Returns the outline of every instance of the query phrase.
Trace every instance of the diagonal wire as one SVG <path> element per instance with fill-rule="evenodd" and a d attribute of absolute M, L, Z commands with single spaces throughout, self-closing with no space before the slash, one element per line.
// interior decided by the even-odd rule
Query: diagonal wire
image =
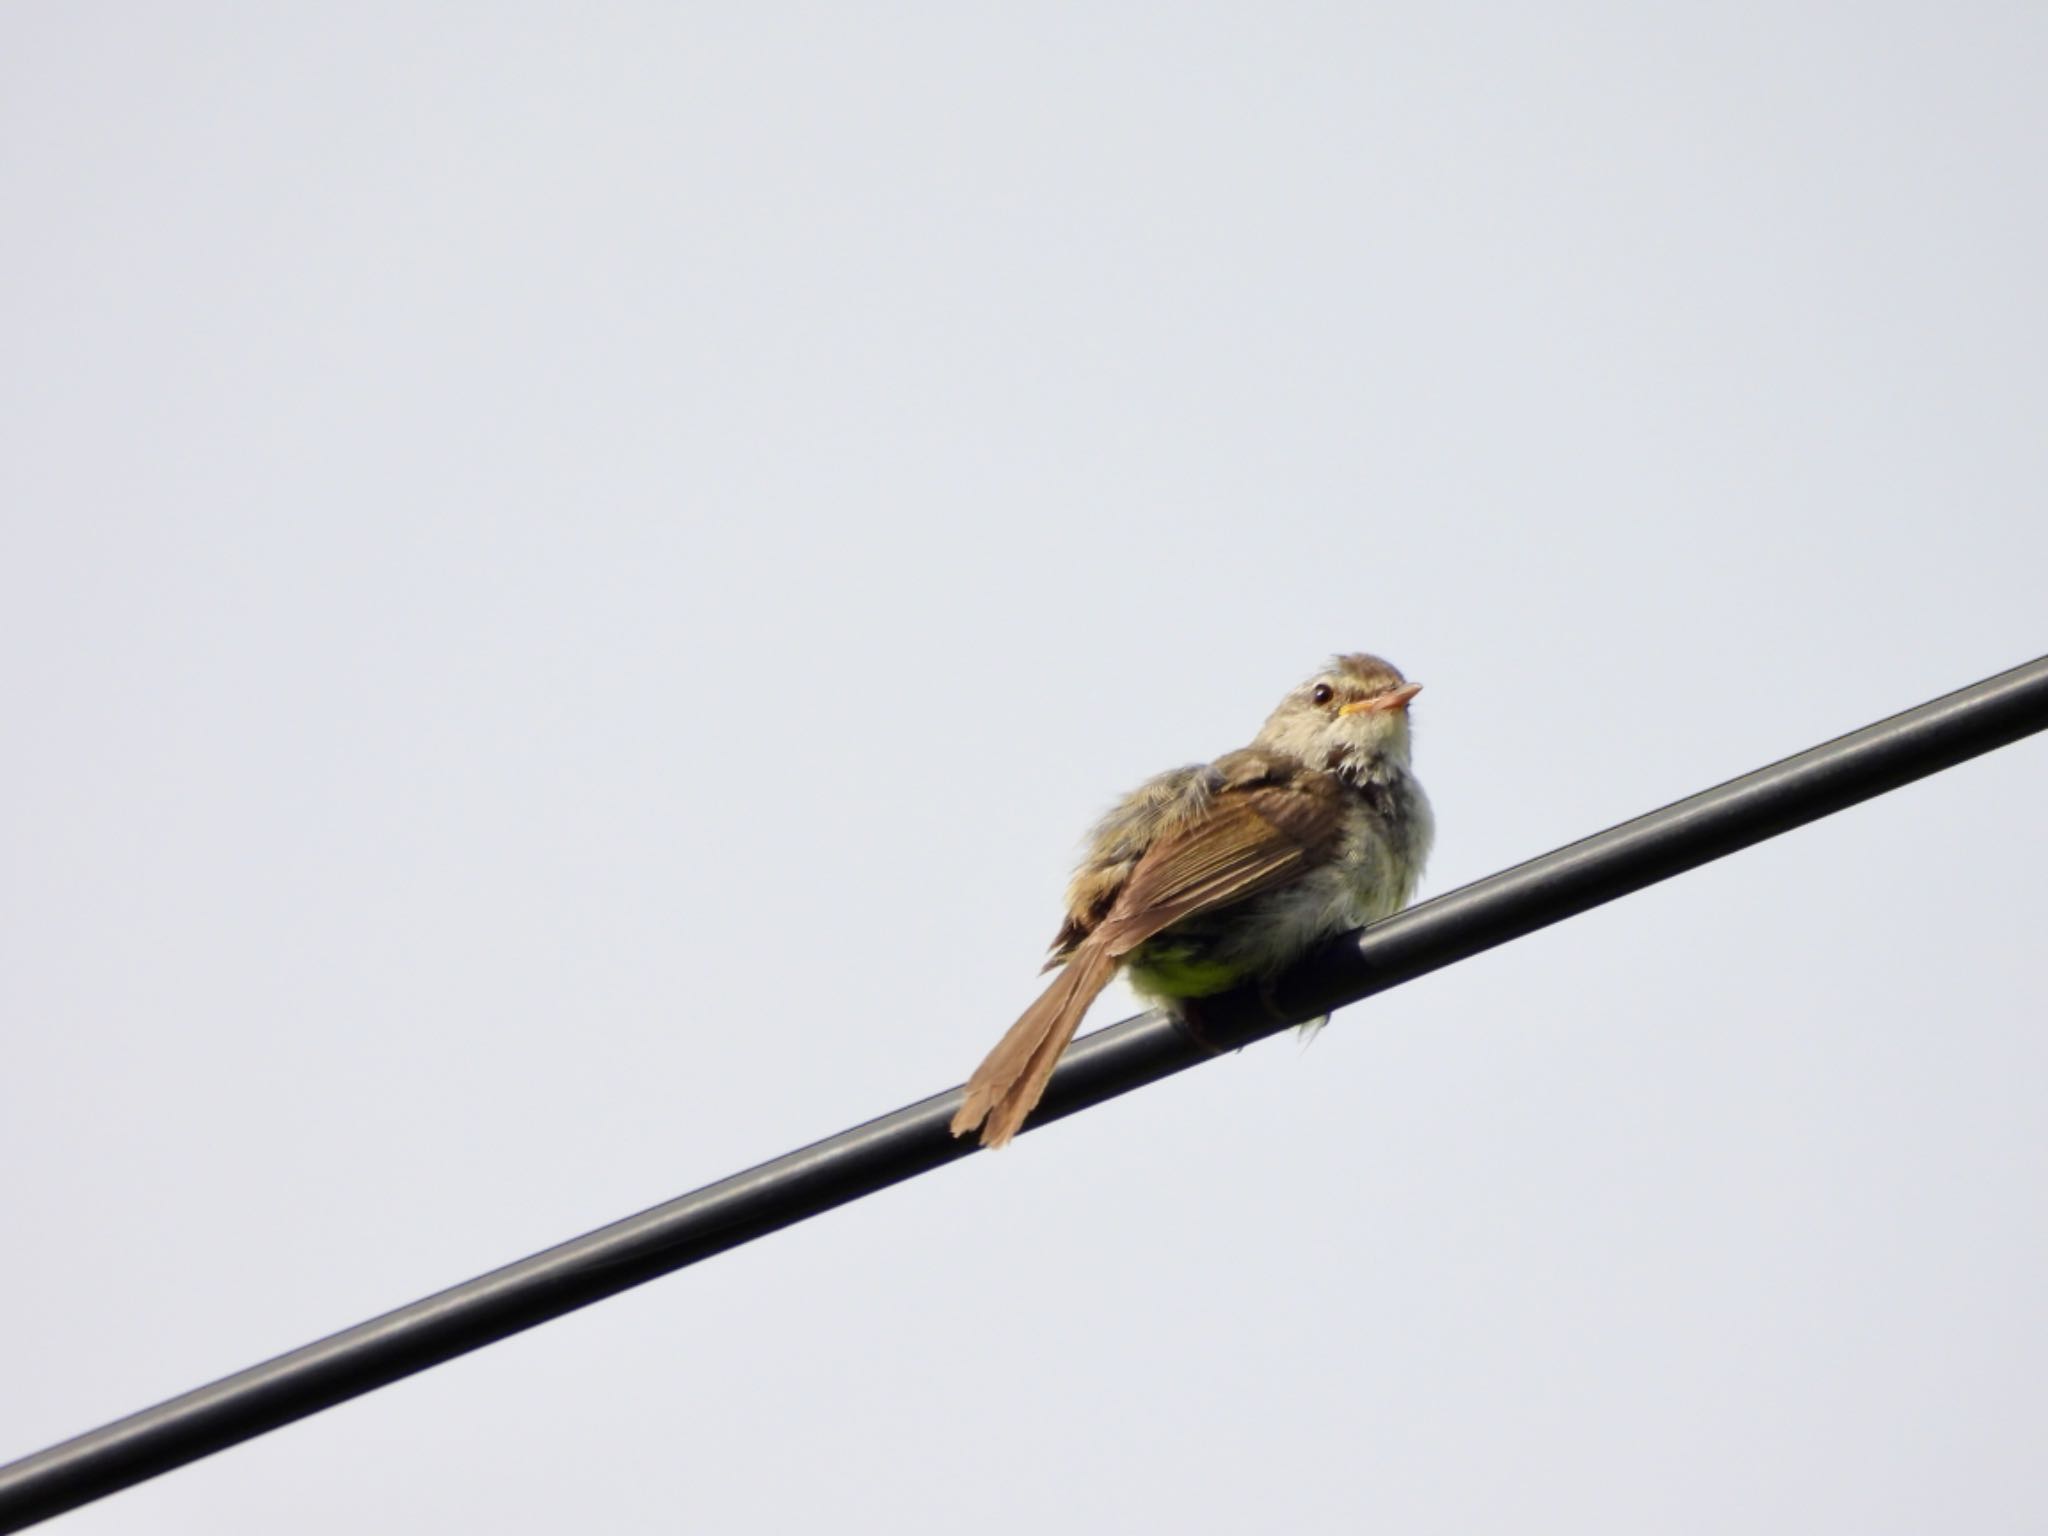
<path fill-rule="evenodd" d="M 1759 842 L 2048 728 L 2048 657 L 2043 657 L 1429 901 L 1329 944 L 1289 973 L 1265 998 L 1245 994 L 1209 1001 L 1192 1020 L 1148 1012 L 1084 1037 L 1071 1046 L 1030 1124 L 1035 1127 Z M 964 1156 L 975 1148 L 946 1131 L 961 1093 L 955 1088 L 0 1468 L 0 1532 L 12 1532 Z"/>

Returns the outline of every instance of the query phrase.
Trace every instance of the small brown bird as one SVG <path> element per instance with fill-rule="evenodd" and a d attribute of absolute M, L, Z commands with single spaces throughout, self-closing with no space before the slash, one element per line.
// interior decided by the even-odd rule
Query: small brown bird
<path fill-rule="evenodd" d="M 1171 1005 L 1275 976 L 1323 939 L 1398 911 L 1413 895 L 1432 841 L 1433 823 L 1428 800 L 1410 769 L 1407 706 L 1421 688 L 1375 655 L 1342 655 L 1283 699 L 1250 745 L 1207 764 L 1172 769 L 1141 786 L 1101 820 L 1066 894 L 1066 914 L 1046 968 L 1061 971 L 974 1072 L 950 1129 L 956 1137 L 980 1129 L 984 1147 L 1007 1144 L 1033 1110 L 1084 1013 L 1121 965 L 1139 995 Z"/>

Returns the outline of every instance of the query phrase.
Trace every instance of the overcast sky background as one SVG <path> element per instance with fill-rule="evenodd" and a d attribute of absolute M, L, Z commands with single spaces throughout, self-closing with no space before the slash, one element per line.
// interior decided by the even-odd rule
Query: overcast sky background
<path fill-rule="evenodd" d="M 1417 760 L 1441 823 L 1435 893 L 2048 650 L 2047 14 L 2037 5 L 159 6 L 9 5 L 0 24 L 0 927 L 0 1459 L 64 1437 L 958 1081 L 1029 998 L 1078 837 L 1103 804 L 1149 772 L 1232 748 L 1331 650 L 1379 649 L 1421 680 Z M 79 1534 L 408 1531 L 2035 1531 L 2048 1526 L 2048 1032 L 2042 1029 L 2046 740 L 2018 746 L 1348 1011 L 1309 1049 L 1271 1042 L 69 1516 Z"/>

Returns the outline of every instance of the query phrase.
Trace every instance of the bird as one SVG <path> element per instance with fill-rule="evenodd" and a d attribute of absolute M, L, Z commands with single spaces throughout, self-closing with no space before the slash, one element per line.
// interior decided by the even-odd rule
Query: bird
<path fill-rule="evenodd" d="M 1411 766 L 1409 704 L 1422 689 L 1377 655 L 1340 654 L 1285 696 L 1247 747 L 1147 779 L 1098 822 L 1065 895 L 1065 916 L 1044 969 L 1058 973 L 988 1054 L 968 1081 L 949 1130 L 992 1148 L 1006 1145 L 1026 1122 L 1089 1006 L 1120 969 L 1141 998 L 1172 1008 L 1246 984 L 1263 986 L 1325 938 L 1398 912 L 1415 894 L 1433 838 L 1435 818 Z"/>

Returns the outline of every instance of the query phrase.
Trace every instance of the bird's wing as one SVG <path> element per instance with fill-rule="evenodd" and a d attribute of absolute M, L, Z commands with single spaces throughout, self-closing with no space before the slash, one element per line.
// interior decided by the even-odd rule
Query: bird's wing
<path fill-rule="evenodd" d="M 1170 770 L 1146 781 L 1111 809 L 1091 831 L 1086 854 L 1067 889 L 1065 919 L 1052 944 L 1046 970 L 1060 966 L 1111 910 L 1124 886 L 1152 845 L 1202 817 L 1210 809 L 1213 795 L 1225 782 L 1215 766 L 1196 764 Z"/>
<path fill-rule="evenodd" d="M 1095 931 L 1109 955 L 1122 956 L 1182 918 L 1230 905 L 1296 877 L 1314 862 L 1338 833 L 1343 813 L 1336 787 L 1322 775 L 1303 775 L 1280 784 L 1256 780 L 1247 788 L 1222 790 L 1199 818 L 1155 840 L 1127 877 Z"/>
<path fill-rule="evenodd" d="M 1303 774 L 1298 764 L 1253 747 L 1226 754 L 1211 764 L 1174 769 L 1147 781 L 1110 811 L 1091 833 L 1089 852 L 1068 888 L 1065 920 L 1052 945 L 1046 970 L 1062 965 L 1118 906 L 1131 880 L 1154 849 L 1167 847 L 1203 827 L 1218 810 L 1226 810 L 1223 821 L 1205 836 L 1227 841 L 1235 834 L 1253 849 L 1263 840 L 1261 828 L 1241 822 L 1242 804 L 1266 807 L 1267 819 L 1299 841 L 1314 843 L 1328 828 L 1303 825 L 1304 808 L 1314 821 L 1326 806 L 1334 811 L 1334 785 L 1322 775 Z M 1244 796 L 1255 791 L 1270 791 L 1261 802 L 1247 802 Z M 1284 843 L 1269 850 L 1276 857 L 1286 854 Z M 1275 879 L 1286 876 L 1283 869 L 1272 872 Z"/>
<path fill-rule="evenodd" d="M 1086 1009 L 1110 979 L 1121 957 L 1170 925 L 1196 913 L 1228 905 L 1299 875 L 1330 844 L 1342 824 L 1341 793 L 1327 775 L 1286 772 L 1285 766 L 1234 761 L 1246 755 L 1237 753 L 1206 771 L 1199 806 L 1175 800 L 1171 816 L 1152 816 L 1110 891 L 1105 910 L 1082 926 L 1070 914 L 1073 941 L 1053 962 L 1066 967 L 1006 1033 L 970 1078 L 951 1127 L 956 1137 L 980 1129 L 984 1146 L 1000 1146 L 1014 1136 L 1038 1102 Z"/>

